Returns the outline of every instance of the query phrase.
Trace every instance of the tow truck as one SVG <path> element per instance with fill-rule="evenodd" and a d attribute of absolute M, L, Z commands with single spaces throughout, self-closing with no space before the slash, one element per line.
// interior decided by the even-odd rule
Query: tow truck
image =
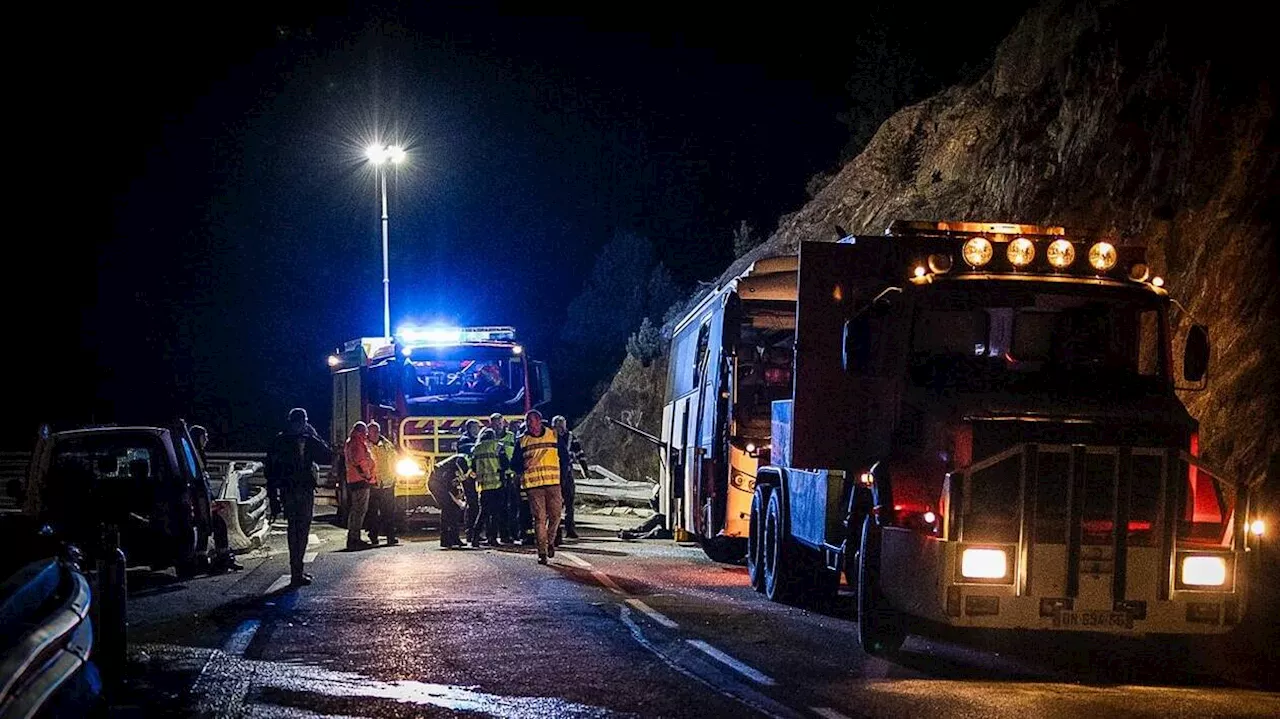
<path fill-rule="evenodd" d="M 512 326 L 452 327 L 401 327 L 392 338 L 366 337 L 348 341 L 327 358 L 333 386 L 330 439 L 335 450 L 334 471 L 339 517 L 345 519 L 347 502 L 341 449 L 355 421 L 377 421 L 397 448 L 395 495 L 398 510 L 411 516 L 436 506 L 425 485 L 432 464 L 455 451 L 465 423 L 472 418 L 485 423 L 491 414 L 500 413 L 509 420 L 522 419 L 526 412 L 551 400 L 550 374 L 544 361 L 529 359 Z"/>
<path fill-rule="evenodd" d="M 1199 427 L 1174 392 L 1206 385 L 1210 352 L 1206 327 L 1190 323 L 1176 383 L 1170 314 L 1178 305 L 1145 261 L 1145 249 L 1055 227 L 994 223 L 896 221 L 883 236 L 850 236 L 839 242 L 802 242 L 798 255 L 762 259 L 703 299 L 674 329 L 661 438 L 660 508 L 678 539 L 695 538 L 716 561 L 746 560 L 751 585 L 774 601 L 807 601 L 836 595 L 842 572 L 858 598 L 860 643 L 870 652 L 895 652 L 909 632 L 939 626 L 1133 634 L 1203 634 L 1228 632 L 1244 614 L 1250 576 L 1249 554 L 1266 525 L 1250 513 L 1248 489 L 1207 466 L 1199 456 Z"/>

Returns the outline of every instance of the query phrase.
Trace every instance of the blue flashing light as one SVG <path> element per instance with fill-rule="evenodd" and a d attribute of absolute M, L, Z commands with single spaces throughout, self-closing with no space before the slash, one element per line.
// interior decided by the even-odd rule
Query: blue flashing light
<path fill-rule="evenodd" d="M 410 344 L 437 345 L 448 345 L 457 344 L 462 341 L 462 330 L 454 327 L 428 327 L 424 328 L 410 327 L 402 327 L 397 332 L 397 336 L 402 342 Z"/>

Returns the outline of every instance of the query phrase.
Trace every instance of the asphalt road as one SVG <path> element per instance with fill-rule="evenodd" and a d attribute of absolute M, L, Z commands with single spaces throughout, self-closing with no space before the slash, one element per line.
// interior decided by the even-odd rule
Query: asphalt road
<path fill-rule="evenodd" d="M 179 582 L 167 574 L 130 573 L 130 682 L 115 700 L 114 716 L 359 717 L 477 716 L 860 717 L 1280 716 L 1280 697 L 1244 666 L 1229 675 L 1206 668 L 1197 645 L 1086 640 L 1076 636 L 1003 637 L 983 645 L 914 637 L 892 661 L 867 656 L 858 649 L 849 598 L 816 610 L 771 604 L 747 586 L 744 568 L 712 564 L 695 548 L 664 542 L 621 542 L 604 533 L 566 544 L 548 566 L 537 566 L 532 549 L 441 550 L 432 535 L 414 536 L 400 546 L 346 553 L 341 530 L 319 522 L 308 557 L 315 585 L 290 591 L 282 535 L 272 535 L 270 549 L 242 559 L 246 571 Z"/>

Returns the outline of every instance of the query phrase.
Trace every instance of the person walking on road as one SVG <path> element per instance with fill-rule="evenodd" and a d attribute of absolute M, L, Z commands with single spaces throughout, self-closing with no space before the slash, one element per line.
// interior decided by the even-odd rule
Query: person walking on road
<path fill-rule="evenodd" d="M 542 413 L 535 409 L 526 414 L 526 431 L 517 442 L 513 460 L 514 465 L 521 474 L 521 485 L 528 495 L 540 564 L 547 564 L 549 558 L 554 557 L 555 549 L 552 541 L 562 513 L 562 500 L 560 486 L 560 464 L 557 439 L 555 431 L 543 425 Z"/>
<path fill-rule="evenodd" d="M 348 497 L 347 534 L 346 548 L 350 550 L 365 549 L 372 545 L 361 539 L 360 534 L 369 505 L 370 492 L 376 481 L 376 472 L 374 460 L 368 441 L 368 426 L 360 420 L 353 425 L 345 446 L 346 488 Z"/>
<path fill-rule="evenodd" d="M 469 463 L 465 454 L 456 453 L 435 464 L 428 482 L 428 488 L 441 511 L 440 546 L 445 549 L 463 546 L 460 537 L 460 533 L 465 507 L 461 486 L 463 477 L 469 472 Z"/>
<path fill-rule="evenodd" d="M 199 545 L 202 549 L 206 548 L 211 534 L 214 546 L 213 553 L 209 560 L 210 570 L 216 573 L 223 573 L 229 570 L 239 571 L 245 569 L 235 558 L 229 544 L 228 527 L 225 519 L 214 508 L 210 476 L 208 471 L 207 446 L 209 441 L 207 429 L 200 425 L 192 425 L 189 432 L 200 460 L 204 499 L 208 504 L 208 524 L 200 528 Z"/>
<path fill-rule="evenodd" d="M 283 514 L 288 522 L 287 535 L 292 586 L 310 585 L 313 577 L 303 571 L 303 558 L 308 542 L 314 509 L 314 498 L 320 464 L 328 464 L 332 458 L 332 451 L 309 423 L 305 409 L 295 407 L 288 415 L 288 428 L 275 436 L 267 454 L 265 466 L 272 517 Z"/>
<path fill-rule="evenodd" d="M 567 426 L 567 419 L 560 414 L 552 418 L 552 427 L 556 434 L 559 454 L 562 502 L 564 507 L 564 516 L 562 524 L 557 526 L 556 543 L 558 547 L 562 542 L 562 536 L 572 539 L 578 539 L 574 517 L 575 483 L 572 466 L 574 458 L 580 450 L 579 443 Z"/>
<path fill-rule="evenodd" d="M 491 547 L 499 546 L 499 527 L 501 520 L 502 509 L 505 505 L 506 497 L 503 491 L 503 476 L 508 466 L 507 458 L 491 427 L 487 427 L 479 434 L 479 440 L 473 451 L 473 464 L 479 496 L 480 507 L 471 531 L 471 545 L 478 548 L 480 535 L 483 531 L 487 545 Z"/>
<path fill-rule="evenodd" d="M 368 441 L 374 460 L 376 484 L 370 491 L 369 511 L 366 520 L 371 544 L 377 545 L 380 536 L 385 537 L 388 545 L 398 545 L 398 516 L 395 504 L 395 478 L 394 467 L 396 460 L 396 451 L 392 442 L 382 433 L 379 423 L 375 421 L 368 424 Z"/>

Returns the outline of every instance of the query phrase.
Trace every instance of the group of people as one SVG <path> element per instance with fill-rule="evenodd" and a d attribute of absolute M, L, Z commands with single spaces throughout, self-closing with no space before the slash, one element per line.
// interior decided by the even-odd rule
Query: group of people
<path fill-rule="evenodd" d="M 556 416 L 549 427 L 538 410 L 533 410 L 511 427 L 501 414 L 492 414 L 486 427 L 478 420 L 468 420 L 455 452 L 429 467 L 428 489 L 441 510 L 441 547 L 463 547 L 463 533 L 472 546 L 537 545 L 539 563 L 546 564 L 564 536 L 575 540 L 573 460 L 581 461 L 581 449 L 562 416 Z M 292 586 L 302 586 L 313 582 L 302 563 L 310 533 L 319 466 L 331 462 L 333 451 L 312 426 L 304 409 L 291 410 L 288 428 L 276 435 L 267 454 L 265 468 L 272 515 L 286 517 Z M 398 517 L 394 497 L 396 450 L 377 422 L 356 422 L 343 448 L 346 489 L 349 498 L 347 548 L 361 549 L 376 545 L 383 536 L 389 545 L 398 544 Z M 366 528 L 370 541 L 360 538 Z"/>
<path fill-rule="evenodd" d="M 346 490 L 348 498 L 348 532 L 346 545 L 349 550 L 365 549 L 378 544 L 380 536 L 385 537 L 388 545 L 398 544 L 397 531 L 398 521 L 394 499 L 396 450 L 393 444 L 382 432 L 378 421 L 356 422 L 351 429 L 344 449 Z M 364 541 L 360 535 L 361 529 L 368 529 L 369 541 Z"/>
<path fill-rule="evenodd" d="M 550 428 L 544 424 L 542 414 L 535 409 L 511 426 L 499 412 L 490 416 L 487 425 L 476 419 L 467 420 L 454 452 L 430 466 L 427 487 L 441 511 L 440 543 L 443 548 L 491 546 L 537 544 L 542 562 L 554 554 L 554 546 L 564 537 L 577 538 L 573 512 L 574 485 L 571 464 L 581 451 L 562 416 L 554 417 Z M 348 496 L 347 549 L 356 550 L 378 545 L 380 535 L 395 545 L 398 519 L 394 498 L 396 450 L 376 422 L 355 422 L 344 446 L 346 492 Z M 361 531 L 367 529 L 369 540 L 361 538 Z"/>
<path fill-rule="evenodd" d="M 577 539 L 573 508 L 574 494 L 573 460 L 581 460 L 581 449 L 562 416 L 555 416 L 549 428 L 538 410 L 532 410 L 513 428 L 499 413 L 492 414 L 486 427 L 477 420 L 467 421 L 455 453 L 438 461 L 432 468 L 427 487 L 441 509 L 441 547 L 450 548 L 464 546 L 462 534 L 472 547 L 512 544 L 536 544 L 540 563 L 545 564 L 563 538 Z"/>

